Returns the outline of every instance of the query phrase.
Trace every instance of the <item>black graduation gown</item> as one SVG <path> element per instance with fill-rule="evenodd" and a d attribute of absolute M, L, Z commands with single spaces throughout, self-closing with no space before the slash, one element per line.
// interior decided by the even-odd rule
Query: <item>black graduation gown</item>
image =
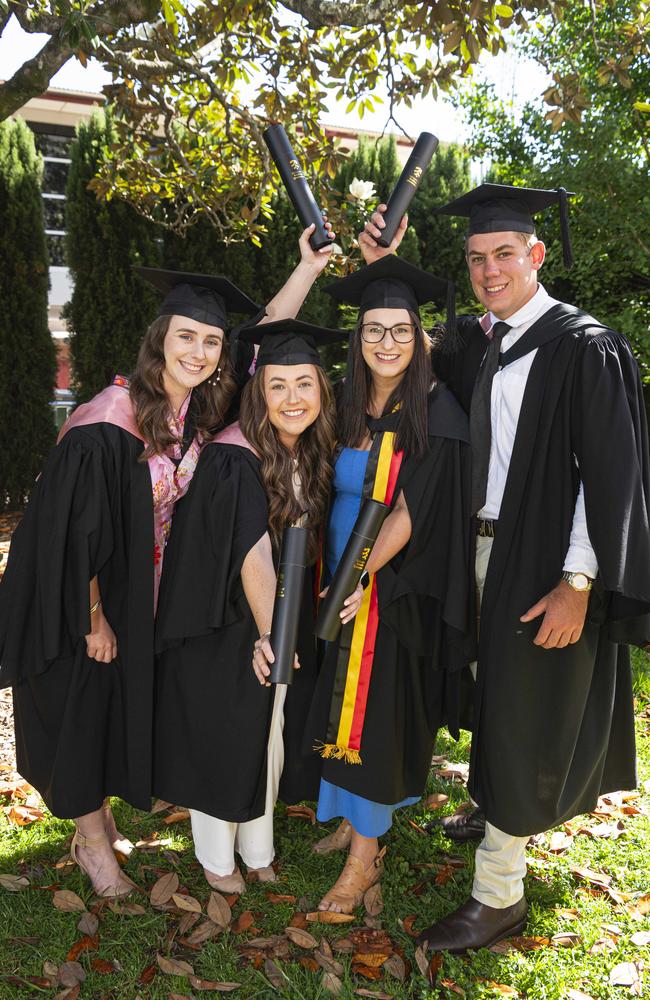
<path fill-rule="evenodd" d="M 166 551 L 158 605 L 156 646 L 157 650 L 154 743 L 154 794 L 230 822 L 245 822 L 263 815 L 265 806 L 268 740 L 275 687 L 261 687 L 250 664 L 258 632 L 242 587 L 240 572 L 246 555 L 268 529 L 267 500 L 259 474 L 259 461 L 247 448 L 217 443 L 204 448 L 187 495 L 178 503 Z M 287 692 L 284 727 L 285 763 L 280 790 L 284 801 L 294 802 L 316 794 L 319 773 L 314 761 L 301 755 L 298 743 L 316 672 L 315 643 L 313 636 L 313 603 L 309 576 L 306 572 L 297 650 L 301 666 Z"/>
<path fill-rule="evenodd" d="M 523 334 L 529 348 L 538 347 L 527 381 L 482 601 L 476 702 L 469 788 L 492 824 L 512 835 L 525 836 L 543 831 L 579 813 L 592 810 L 600 793 L 636 786 L 633 706 L 629 650 L 619 643 L 650 641 L 650 484 L 647 431 L 639 373 L 627 340 L 571 306 L 559 303 Z M 581 640 L 563 649 L 545 650 L 532 644 L 542 619 L 522 624 L 518 618 L 558 583 L 568 547 L 580 478 L 584 484 L 588 533 L 600 567 Z M 467 389 L 476 375 L 482 331 L 468 320 L 464 332 L 468 353 L 442 361 L 446 376 L 468 406 Z"/>
<path fill-rule="evenodd" d="M 429 450 L 422 458 L 403 460 L 394 492 L 395 500 L 403 490 L 412 523 L 412 535 L 406 547 L 377 573 L 379 621 L 360 749 L 361 765 L 332 758 L 323 759 L 322 777 L 331 783 L 377 803 L 394 804 L 424 791 L 438 728 L 446 721 L 457 732 L 458 693 L 462 668 L 475 658 L 469 580 L 469 455 L 467 417 L 445 386 L 437 383 L 429 395 Z M 306 740 L 310 747 L 325 743 L 339 644 L 329 644 L 306 725 Z"/>
<path fill-rule="evenodd" d="M 153 508 L 148 463 L 137 462 L 144 443 L 114 424 L 98 423 L 71 429 L 49 455 L 24 516 L 13 537 L 9 560 L 0 588 L 0 686 L 13 685 L 17 765 L 22 776 L 38 789 L 51 812 L 62 818 L 74 818 L 98 809 L 106 795 L 115 795 L 142 809 L 150 809 L 153 670 Z M 90 632 L 89 581 L 97 574 L 105 614 L 117 637 L 118 656 L 108 665 L 87 657 L 85 635 Z"/>

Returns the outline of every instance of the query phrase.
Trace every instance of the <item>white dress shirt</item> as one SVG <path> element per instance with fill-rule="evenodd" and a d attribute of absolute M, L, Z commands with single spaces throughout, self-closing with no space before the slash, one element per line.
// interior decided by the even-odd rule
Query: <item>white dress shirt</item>
<path fill-rule="evenodd" d="M 495 374 L 491 392 L 491 445 L 485 506 L 479 511 L 479 518 L 497 520 L 499 516 L 521 408 L 528 376 L 538 349 L 534 349 Z M 581 481 L 575 507 L 569 546 L 563 569 L 570 572 L 582 572 L 594 579 L 597 574 L 597 559 L 589 540 L 584 500 L 584 488 Z M 535 295 L 523 306 L 505 321 L 512 329 L 502 338 L 500 350 L 502 354 L 513 346 L 535 321 L 557 303 L 539 284 Z M 489 313 L 491 324 L 498 322 L 498 318 Z"/>

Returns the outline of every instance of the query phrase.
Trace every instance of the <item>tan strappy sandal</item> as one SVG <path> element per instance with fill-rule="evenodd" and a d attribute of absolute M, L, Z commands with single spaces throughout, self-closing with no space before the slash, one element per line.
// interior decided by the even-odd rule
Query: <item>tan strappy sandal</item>
<path fill-rule="evenodd" d="M 130 895 L 137 886 L 128 876 L 121 872 L 120 873 L 124 883 L 127 883 L 123 887 L 117 886 L 109 886 L 101 892 L 98 891 L 90 873 L 84 864 L 77 855 L 77 848 L 95 847 L 105 843 L 106 837 L 89 838 L 85 837 L 76 830 L 70 846 L 70 854 L 72 860 L 90 879 L 97 896 L 101 898 L 122 898 Z"/>
<path fill-rule="evenodd" d="M 352 825 L 348 820 L 344 819 L 335 831 L 315 843 L 312 847 L 313 852 L 320 855 L 325 855 L 335 851 L 345 849 L 349 847 L 352 839 Z"/>
<path fill-rule="evenodd" d="M 102 807 L 102 811 L 105 828 L 108 822 L 116 835 L 112 839 L 108 828 L 106 831 L 113 850 L 128 858 L 135 848 L 134 844 L 122 834 L 117 829 L 110 802 L 110 798 L 106 798 L 103 803 Z"/>
<path fill-rule="evenodd" d="M 278 881 L 278 877 L 272 865 L 271 865 L 260 868 L 248 868 L 248 881 L 255 881 L 265 883 L 272 883 Z"/>
<path fill-rule="evenodd" d="M 237 866 L 230 875 L 220 876 L 203 867 L 205 877 L 211 887 L 225 894 L 242 894 L 245 890 L 246 885 L 240 869 Z"/>
<path fill-rule="evenodd" d="M 368 867 L 364 867 L 363 862 L 354 856 L 349 855 L 342 873 L 334 885 L 323 898 L 320 902 L 326 904 L 335 903 L 339 908 L 340 912 L 349 914 L 361 904 L 365 891 L 378 881 L 384 870 L 383 860 L 386 850 L 385 846 L 379 852 Z"/>

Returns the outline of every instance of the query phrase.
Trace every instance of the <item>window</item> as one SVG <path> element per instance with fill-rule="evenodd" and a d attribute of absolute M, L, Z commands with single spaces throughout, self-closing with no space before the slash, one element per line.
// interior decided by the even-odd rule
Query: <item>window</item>
<path fill-rule="evenodd" d="M 70 146 L 74 136 L 71 130 L 61 126 L 30 123 L 35 135 L 35 143 L 44 160 L 44 167 L 42 193 L 43 197 L 45 230 L 47 239 L 50 266 L 67 267 L 65 248 L 65 197 L 70 161 Z"/>

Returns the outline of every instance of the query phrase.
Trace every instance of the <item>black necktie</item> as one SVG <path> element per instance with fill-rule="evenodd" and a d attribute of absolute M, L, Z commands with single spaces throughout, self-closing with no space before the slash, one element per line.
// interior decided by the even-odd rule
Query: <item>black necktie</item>
<path fill-rule="evenodd" d="M 511 328 L 506 322 L 496 322 L 492 328 L 492 336 L 477 377 L 472 396 L 470 411 L 470 434 L 472 454 L 472 513 L 475 514 L 485 505 L 491 444 L 491 393 L 493 378 L 499 367 L 500 349 L 503 336 L 509 332 Z"/>

